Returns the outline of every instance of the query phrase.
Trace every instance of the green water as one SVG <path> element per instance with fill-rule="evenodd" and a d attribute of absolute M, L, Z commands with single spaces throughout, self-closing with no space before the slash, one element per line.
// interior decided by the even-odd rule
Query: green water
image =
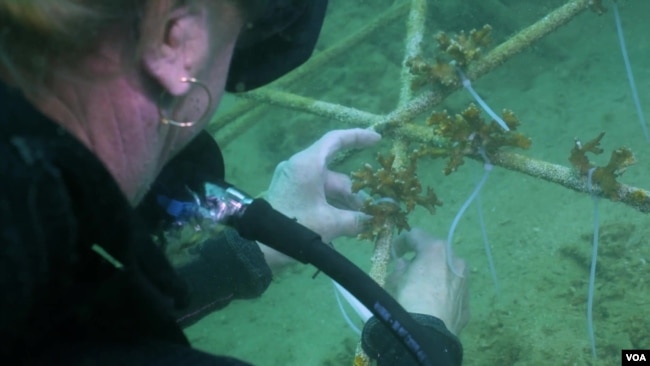
<path fill-rule="evenodd" d="M 488 234 L 500 283 L 501 297 L 496 298 L 483 247 L 476 208 L 470 208 L 460 223 L 454 239 L 455 252 L 469 263 L 472 320 L 460 336 L 465 348 L 465 365 L 589 365 L 592 361 L 586 322 L 586 304 L 591 245 L 593 203 L 589 196 L 523 174 L 495 168 L 481 195 Z M 618 43 L 612 10 L 601 16 L 587 10 L 565 26 L 474 83 L 476 89 L 495 110 L 512 109 L 523 123 L 519 129 L 533 140 L 533 147 L 522 154 L 565 166 L 576 137 L 586 141 L 605 131 L 602 146 L 606 152 L 593 160 L 605 165 L 613 148 L 630 147 L 638 160 L 618 181 L 650 190 L 650 143 L 645 141 L 637 118 Z M 261 299 L 234 302 L 186 331 L 195 346 L 208 351 L 240 357 L 260 365 L 351 365 L 358 337 L 348 328 L 339 312 L 329 280 L 323 274 L 312 280 L 313 267 L 295 266 L 279 276 Z M 646 238 L 650 236 L 646 215 L 620 203 L 600 200 L 601 234 L 593 317 L 600 365 L 619 365 L 621 348 L 650 348 L 650 246 Z M 288 90 L 293 92 L 379 114 L 390 112 L 396 105 L 400 87 L 400 68 L 404 47 L 405 22 L 403 17 Z M 308 145 L 329 129 L 352 127 L 342 123 L 276 107 L 268 107 L 256 124 L 225 148 L 229 180 L 253 194 L 266 189 L 275 165 Z M 504 41 L 512 32 L 541 18 L 564 1 L 503 0 L 499 2 L 509 14 L 479 7 L 483 0 L 430 1 L 425 50 L 430 56 L 435 50 L 432 35 L 436 32 L 466 30 L 492 24 L 494 45 Z M 445 161 L 423 160 L 418 167 L 423 185 L 432 185 L 444 203 L 434 216 L 419 208 L 410 217 L 411 226 L 425 227 L 438 237 L 445 237 L 454 216 L 471 191 L 483 168 L 471 160 L 450 176 L 442 174 Z M 619 1 L 629 54 L 643 106 L 650 119 L 650 43 L 647 26 L 650 1 Z M 366 25 L 394 2 L 385 0 L 332 1 L 318 50 L 326 49 Z M 348 239 L 335 241 L 338 248 L 363 268 L 368 268 L 372 243 Z M 346 173 L 359 168 L 364 161 L 374 163 L 371 152 L 386 151 L 391 141 L 384 141 L 378 148 L 355 156 L 335 169 Z M 458 112 L 471 100 L 467 93 L 460 89 L 438 108 Z"/>

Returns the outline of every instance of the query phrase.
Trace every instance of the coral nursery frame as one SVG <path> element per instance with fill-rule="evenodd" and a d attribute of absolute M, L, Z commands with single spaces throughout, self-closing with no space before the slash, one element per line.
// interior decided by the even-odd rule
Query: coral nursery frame
<path fill-rule="evenodd" d="M 212 135 L 219 131 L 219 139 L 222 146 L 247 129 L 259 119 L 253 116 L 263 113 L 266 104 L 336 120 L 350 126 L 374 129 L 392 142 L 390 159 L 379 160 L 385 169 L 400 172 L 408 171 L 413 154 L 411 148 L 414 144 L 434 148 L 442 148 L 448 144 L 448 138 L 429 126 L 413 122 L 424 113 L 429 112 L 454 92 L 463 87 L 460 83 L 451 83 L 442 87 L 423 87 L 420 92 L 412 87 L 418 80 L 417 72 L 413 72 L 413 60 L 423 58 L 422 44 L 425 34 L 426 0 L 399 0 L 389 9 L 377 16 L 373 22 L 329 48 L 315 55 L 309 62 L 270 86 L 240 95 L 243 100 L 227 113 L 216 118 L 207 128 Z M 402 64 L 399 99 L 396 106 L 391 112 L 380 115 L 348 106 L 318 100 L 285 91 L 287 87 L 303 79 L 344 54 L 386 26 L 406 17 L 406 45 Z M 600 137 L 585 144 L 592 149 L 579 149 L 571 152 L 572 167 L 547 162 L 510 151 L 495 150 L 489 153 L 490 162 L 496 166 L 550 182 L 577 192 L 593 195 L 622 203 L 643 213 L 650 213 L 650 194 L 648 190 L 605 179 L 596 182 L 590 191 L 586 178 L 590 165 L 583 153 L 597 151 Z M 533 24 L 525 28 L 480 57 L 468 63 L 464 69 L 465 74 L 469 80 L 476 80 L 489 73 L 536 42 L 569 22 L 578 15 L 588 10 L 603 11 L 599 0 L 569 0 Z M 390 256 L 390 245 L 396 228 L 400 229 L 400 219 L 387 217 L 382 222 L 378 223 L 372 236 L 375 242 L 375 247 L 370 274 L 378 283 L 384 285 Z M 354 364 L 360 365 L 368 363 L 359 350 Z M 481 156 L 475 151 L 471 151 L 463 157 L 481 161 Z M 619 166 L 612 167 L 615 173 L 625 168 L 628 162 L 619 162 Z M 494 0 L 485 3 L 499 2 Z M 245 115 L 250 118 L 240 118 Z"/>

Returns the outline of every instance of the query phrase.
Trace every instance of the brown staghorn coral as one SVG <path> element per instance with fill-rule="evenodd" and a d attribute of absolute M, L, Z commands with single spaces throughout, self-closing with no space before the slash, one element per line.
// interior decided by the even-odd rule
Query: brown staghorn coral
<path fill-rule="evenodd" d="M 462 31 L 456 35 L 451 36 L 444 32 L 440 32 L 435 36 L 440 50 L 456 62 L 457 67 L 465 68 L 470 62 L 479 58 L 482 52 L 491 42 L 491 35 L 492 27 L 486 24 L 480 30 L 472 29 L 468 34 Z"/>
<path fill-rule="evenodd" d="M 406 65 L 412 74 L 416 76 L 413 80 L 411 86 L 411 90 L 416 90 L 425 85 L 430 84 L 439 84 L 446 87 L 451 86 L 455 86 L 460 82 L 456 71 L 453 65 L 443 61 L 439 58 L 436 58 L 435 63 L 427 63 L 419 56 L 414 58 L 406 61 Z"/>
<path fill-rule="evenodd" d="M 625 172 L 627 168 L 636 162 L 635 158 L 632 152 L 629 148 L 623 147 L 613 150 L 608 164 L 602 167 L 597 167 L 589 161 L 586 153 L 600 154 L 604 151 L 600 146 L 600 142 L 606 133 L 602 132 L 596 137 L 583 145 L 577 138 L 570 153 L 569 160 L 580 175 L 584 176 L 588 174 L 589 170 L 595 168 L 592 174 L 592 181 L 600 187 L 607 198 L 616 201 L 621 199 L 619 189 L 621 185 L 616 179 Z"/>
<path fill-rule="evenodd" d="M 488 124 L 481 116 L 481 110 L 472 103 L 462 112 L 453 116 L 449 115 L 447 111 L 435 112 L 428 118 L 427 124 L 434 126 L 436 135 L 444 137 L 448 140 L 447 153 L 449 160 L 444 172 L 447 176 L 464 163 L 464 156 L 469 155 L 477 155 L 482 151 L 489 156 L 504 146 L 516 147 L 524 149 L 528 149 L 532 143 L 530 139 L 516 130 L 520 123 L 515 114 L 509 110 L 504 110 L 501 116 L 511 131 L 506 131 L 494 121 Z"/>
<path fill-rule="evenodd" d="M 417 160 L 426 154 L 415 149 L 409 156 L 407 167 L 395 168 L 395 155 L 391 154 L 384 156 L 378 153 L 377 158 L 379 166 L 376 170 L 369 164 L 365 164 L 360 170 L 350 173 L 353 180 L 352 191 L 357 192 L 363 189 L 367 190 L 369 194 L 377 200 L 369 199 L 364 205 L 363 211 L 373 216 L 368 225 L 368 230 L 360 235 L 360 238 L 375 240 L 382 225 L 387 220 L 392 220 L 399 231 L 411 229 L 405 217 L 415 209 L 416 205 L 424 207 L 431 213 L 435 213 L 435 207 L 443 205 L 431 187 L 427 187 L 425 194 L 417 174 Z"/>
<path fill-rule="evenodd" d="M 406 61 L 406 65 L 414 76 L 410 89 L 415 90 L 427 84 L 436 84 L 444 87 L 455 86 L 459 84 L 459 79 L 457 74 L 456 67 L 465 68 L 472 61 L 476 60 L 481 56 L 482 52 L 491 42 L 490 35 L 492 29 L 490 25 L 485 25 L 480 30 L 473 29 L 468 33 L 462 31 L 458 34 L 452 36 L 442 31 L 435 36 L 441 53 L 436 57 L 433 63 L 424 61 L 420 55 Z"/>

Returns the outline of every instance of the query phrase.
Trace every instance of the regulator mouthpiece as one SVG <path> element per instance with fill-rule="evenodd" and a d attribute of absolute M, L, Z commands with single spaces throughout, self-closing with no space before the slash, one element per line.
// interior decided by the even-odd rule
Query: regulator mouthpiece
<path fill-rule="evenodd" d="M 233 226 L 237 220 L 241 218 L 249 205 L 253 200 L 253 198 L 232 186 L 226 184 L 222 185 L 211 183 L 206 183 L 204 187 L 205 189 L 205 197 L 203 201 L 199 198 L 197 194 L 193 193 L 200 215 L 204 218 L 218 224 L 223 224 L 229 226 Z"/>

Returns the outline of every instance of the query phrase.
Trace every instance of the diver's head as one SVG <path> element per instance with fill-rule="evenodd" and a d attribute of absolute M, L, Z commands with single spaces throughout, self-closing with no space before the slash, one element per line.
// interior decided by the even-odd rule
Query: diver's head
<path fill-rule="evenodd" d="M 164 165 L 206 126 L 225 90 L 244 91 L 266 84 L 301 64 L 310 56 L 319 33 L 326 8 L 325 0 L 0 0 L 0 81 L 19 88 L 34 107 L 74 135 L 99 157 L 131 201 L 137 203 Z M 183 121 L 188 128 L 178 128 L 164 121 Z"/>

